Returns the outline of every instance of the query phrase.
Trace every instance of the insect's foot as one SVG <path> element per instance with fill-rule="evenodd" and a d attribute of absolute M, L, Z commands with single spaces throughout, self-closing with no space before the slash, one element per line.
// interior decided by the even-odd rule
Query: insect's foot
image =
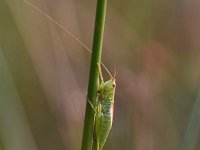
<path fill-rule="evenodd" d="M 96 112 L 95 108 L 91 101 L 88 99 L 87 100 L 88 102 L 94 111 Z"/>

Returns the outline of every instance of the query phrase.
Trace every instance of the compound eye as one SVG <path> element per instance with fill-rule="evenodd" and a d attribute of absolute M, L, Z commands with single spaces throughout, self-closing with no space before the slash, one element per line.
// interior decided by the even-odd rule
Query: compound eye
<path fill-rule="evenodd" d="M 97 93 L 100 94 L 100 90 L 98 90 Z"/>
<path fill-rule="evenodd" d="M 114 82 L 112 85 L 113 89 L 114 88 L 116 87 L 116 83 Z"/>

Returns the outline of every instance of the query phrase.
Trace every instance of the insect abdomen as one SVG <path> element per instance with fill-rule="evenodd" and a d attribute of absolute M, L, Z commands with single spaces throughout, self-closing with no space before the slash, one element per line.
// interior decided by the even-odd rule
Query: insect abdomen
<path fill-rule="evenodd" d="M 113 102 L 109 102 L 109 104 L 105 104 L 107 105 L 103 108 L 102 112 L 101 123 L 101 128 L 99 134 L 99 144 L 100 150 L 102 149 L 109 134 L 110 130 L 112 126 L 113 111 L 113 107 L 114 103 Z"/>

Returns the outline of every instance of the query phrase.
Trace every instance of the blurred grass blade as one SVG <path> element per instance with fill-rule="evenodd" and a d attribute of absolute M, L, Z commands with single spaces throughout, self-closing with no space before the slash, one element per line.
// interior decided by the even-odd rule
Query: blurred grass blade
<path fill-rule="evenodd" d="M 199 89 L 198 95 L 193 107 L 189 121 L 188 126 L 187 126 L 183 142 L 181 149 L 182 150 L 196 150 L 197 148 L 198 141 L 200 130 L 200 91 Z"/>
<path fill-rule="evenodd" d="M 10 72 L 3 54 L 0 46 L 0 132 L 2 139 L 2 143 L 4 146 L 6 150 L 14 150 L 12 149 L 19 150 L 28 150 L 26 149 L 33 150 L 37 150 L 37 148 L 31 132 L 30 127 L 24 113 L 20 99 L 18 95 Z"/>
<path fill-rule="evenodd" d="M 9 71 L 12 76 L 13 82 L 21 103 L 22 103 L 25 114 L 28 120 L 28 124 L 29 124 L 33 135 L 37 145 L 38 149 L 43 150 L 56 150 L 54 149 L 64 150 L 65 146 L 57 126 L 55 117 L 49 105 L 48 101 L 48 97 L 44 91 L 37 73 L 35 69 L 36 69 L 31 59 L 30 54 L 27 50 L 23 39 L 23 35 L 20 31 L 17 25 L 16 19 L 12 13 L 14 8 L 8 6 L 12 6 L 12 1 L 8 2 L 5 0 L 0 0 L 0 16 L 1 20 L 0 25 L 0 42 L 1 44 L 3 57 L 5 58 Z M 13 92 L 8 90 L 7 90 L 7 92 Z M 2 89 L 3 91 L 6 89 Z"/>

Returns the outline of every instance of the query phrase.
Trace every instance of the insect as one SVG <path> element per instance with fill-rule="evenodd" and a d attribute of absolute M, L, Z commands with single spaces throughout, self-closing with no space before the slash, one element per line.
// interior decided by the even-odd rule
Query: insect
<path fill-rule="evenodd" d="M 116 85 L 116 81 L 115 77 L 116 73 L 116 69 L 113 77 L 111 74 L 104 64 L 101 61 L 101 65 L 97 64 L 97 66 L 99 70 L 99 79 L 97 91 L 95 104 L 93 104 L 88 100 L 89 103 L 95 112 L 94 125 L 94 139 L 96 142 L 96 149 L 98 150 L 102 150 L 103 147 L 105 143 L 111 129 L 113 120 L 114 100 Z M 77 38 L 69 31 L 66 29 L 52 18 L 27 0 L 24 0 L 25 4 L 26 3 L 37 11 L 45 17 L 55 24 L 66 33 L 69 35 L 81 45 L 88 51 L 91 53 L 91 50 L 86 46 Z M 101 66 L 102 64 L 103 68 L 109 73 L 110 79 L 104 82 L 104 79 L 102 74 Z"/>
<path fill-rule="evenodd" d="M 94 131 L 94 138 L 96 142 L 96 144 L 97 150 L 102 150 L 103 147 L 105 143 L 111 129 L 113 120 L 114 102 L 115 93 L 116 85 L 116 78 L 115 80 L 116 70 L 114 76 L 112 76 L 109 72 L 110 78 L 108 81 L 104 82 L 104 81 L 101 69 L 100 64 L 98 64 L 99 72 L 99 84 L 97 90 L 96 102 L 94 106 L 89 100 L 89 102 L 91 106 L 95 112 Z"/>

